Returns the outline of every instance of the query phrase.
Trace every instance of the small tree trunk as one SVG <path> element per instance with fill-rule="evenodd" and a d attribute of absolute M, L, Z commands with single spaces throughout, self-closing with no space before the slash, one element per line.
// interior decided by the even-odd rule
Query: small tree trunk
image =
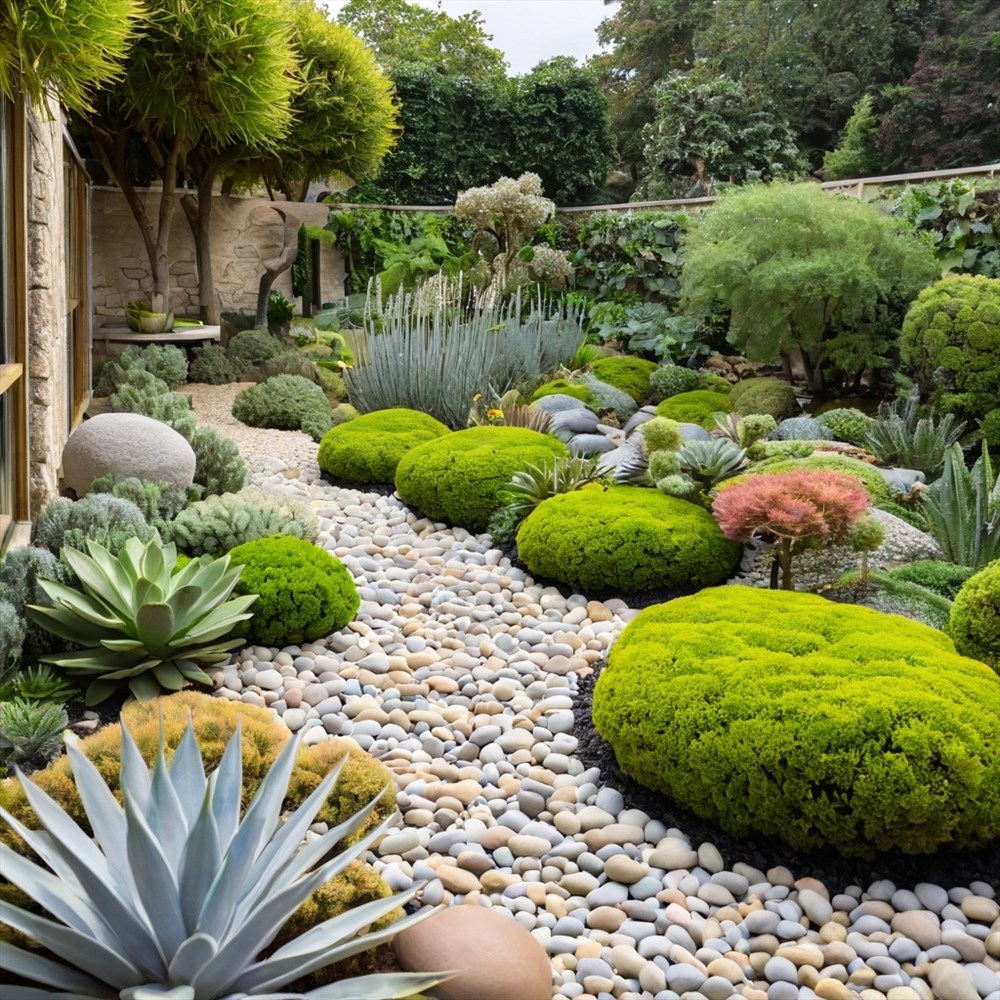
<path fill-rule="evenodd" d="M 778 552 L 775 552 L 770 569 L 770 578 L 769 589 L 775 590 L 779 588 L 779 582 L 780 562 Z"/>
<path fill-rule="evenodd" d="M 791 539 L 783 539 L 780 540 L 779 556 L 781 567 L 782 582 L 781 589 L 788 590 L 793 590 L 791 570 L 792 556 L 791 548 L 792 544 Z"/>
<path fill-rule="evenodd" d="M 199 288 L 199 317 L 204 324 L 216 325 L 220 322 L 219 309 L 215 294 L 211 247 L 211 218 L 213 206 L 212 197 L 214 184 L 221 162 L 213 162 L 204 167 L 199 178 L 197 198 L 191 195 L 182 196 L 181 203 L 191 230 L 195 246 Z"/>
<path fill-rule="evenodd" d="M 255 327 L 267 327 L 267 309 L 270 292 L 275 280 L 295 262 L 298 252 L 298 230 L 302 221 L 282 208 L 272 207 L 284 223 L 283 250 L 280 256 L 265 263 L 265 270 L 260 280 L 257 303 Z"/>

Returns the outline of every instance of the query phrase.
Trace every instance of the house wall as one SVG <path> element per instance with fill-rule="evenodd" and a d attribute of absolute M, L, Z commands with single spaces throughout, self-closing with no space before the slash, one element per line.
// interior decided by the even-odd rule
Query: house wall
<path fill-rule="evenodd" d="M 212 255 L 216 294 L 221 311 L 255 312 L 259 280 L 264 270 L 264 262 L 282 253 L 284 228 L 269 199 L 216 196 L 212 217 Z M 120 190 L 110 187 L 94 187 L 91 198 L 94 316 L 122 319 L 128 301 L 148 297 L 151 287 L 151 270 L 139 228 Z M 182 208 L 178 203 L 173 214 L 170 237 L 171 308 L 180 315 L 198 316 L 198 284 L 193 237 Z M 343 297 L 344 268 L 339 250 L 323 246 L 320 251 L 320 278 L 323 301 Z M 304 223 L 323 226 L 327 221 L 328 207 L 315 203 L 296 203 L 291 206 Z M 148 211 L 155 219 L 159 203 L 159 189 L 155 186 L 140 192 Z M 273 288 L 292 300 L 290 268 L 279 276 Z"/>

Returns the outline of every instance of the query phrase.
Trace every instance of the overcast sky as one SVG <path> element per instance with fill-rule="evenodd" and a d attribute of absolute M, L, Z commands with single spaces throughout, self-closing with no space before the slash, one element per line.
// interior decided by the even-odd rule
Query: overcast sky
<path fill-rule="evenodd" d="M 595 32 L 596 27 L 613 9 L 600 0 L 441 0 L 440 7 L 446 14 L 456 17 L 476 9 L 482 14 L 486 32 L 493 36 L 492 44 L 504 52 L 509 65 L 509 75 L 520 75 L 530 71 L 539 61 L 558 55 L 570 55 L 582 60 L 600 51 Z M 323 4 L 335 17 L 345 0 L 323 0 Z M 431 8 L 438 7 L 436 0 L 413 0 L 420 5 Z"/>

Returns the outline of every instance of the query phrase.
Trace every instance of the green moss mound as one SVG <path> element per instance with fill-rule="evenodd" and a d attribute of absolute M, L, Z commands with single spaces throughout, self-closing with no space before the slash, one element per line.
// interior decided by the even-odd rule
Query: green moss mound
<path fill-rule="evenodd" d="M 714 414 L 720 412 L 726 413 L 733 409 L 728 394 L 707 390 L 694 390 L 674 395 L 660 403 L 656 410 L 658 416 L 662 416 L 680 422 L 693 423 L 709 429 L 716 427 Z"/>
<path fill-rule="evenodd" d="M 248 642 L 270 646 L 283 646 L 316 640 L 342 628 L 354 618 L 360 605 L 360 598 L 352 576 L 341 562 L 323 549 L 302 539 L 278 535 L 241 544 L 230 551 L 231 563 L 243 567 L 235 592 L 242 594 L 258 594 L 258 600 L 252 605 L 253 617 L 245 626 Z"/>
<path fill-rule="evenodd" d="M 716 588 L 646 609 L 626 627 L 595 687 L 593 720 L 628 774 L 735 834 L 761 833 L 778 836 L 797 849 L 834 848 L 845 855 L 872 856 L 878 852 L 929 853 L 944 842 L 968 848 L 988 843 L 1000 829 L 1000 681 L 983 665 L 958 654 L 946 635 L 918 623 L 866 609 L 831 603 L 815 595 L 731 586 Z"/>
<path fill-rule="evenodd" d="M 935 559 L 926 559 L 907 564 L 890 571 L 889 575 L 895 579 L 916 584 L 952 601 L 966 581 L 976 572 L 973 568 Z"/>
<path fill-rule="evenodd" d="M 322 471 L 340 480 L 357 483 L 392 483 L 400 459 L 413 447 L 452 432 L 447 426 L 425 413 L 411 409 L 399 408 L 369 412 L 333 427 L 322 437 L 318 455 L 318 463 Z"/>
<path fill-rule="evenodd" d="M 949 631 L 959 652 L 966 656 L 982 661 L 1000 672 L 1000 560 L 996 560 L 968 579 L 961 587 L 953 602 L 949 624 Z"/>
<path fill-rule="evenodd" d="M 826 470 L 842 472 L 854 476 L 863 483 L 874 505 L 879 506 L 883 503 L 894 503 L 897 495 L 877 470 L 871 465 L 857 459 L 831 453 L 815 453 L 804 458 L 783 459 L 755 464 L 751 470 L 751 474 L 765 474 L 804 470 Z M 739 477 L 727 481 L 727 486 L 745 477 Z"/>
<path fill-rule="evenodd" d="M 747 379 L 733 385 L 730 394 L 731 405 L 734 411 L 743 415 L 756 414 L 770 414 L 778 421 L 801 414 L 801 410 L 790 383 L 776 377 L 759 377 Z"/>
<path fill-rule="evenodd" d="M 600 380 L 628 394 L 640 406 L 650 396 L 650 376 L 660 367 L 654 362 L 635 357 L 616 357 L 599 359 L 590 366 L 594 375 Z"/>
<path fill-rule="evenodd" d="M 604 488 L 584 489 L 546 499 L 525 519 L 517 535 L 518 554 L 532 573 L 566 583 L 589 595 L 634 594 L 661 588 L 692 588 L 720 583 L 735 569 L 742 548 L 725 538 L 711 514 L 699 506 L 662 494 L 657 490 L 626 486 Z"/>
<path fill-rule="evenodd" d="M 590 407 L 596 410 L 598 406 L 598 402 L 590 390 L 586 386 L 571 382 L 564 378 L 560 378 L 544 383 L 535 390 L 531 397 L 531 401 L 534 402 L 547 395 L 562 394 L 570 396 L 580 400 Z"/>
<path fill-rule="evenodd" d="M 525 428 L 482 426 L 452 433 L 414 448 L 401 459 L 396 470 L 395 487 L 401 499 L 435 520 L 462 527 L 474 532 L 484 532 L 491 516 L 500 506 L 498 495 L 513 473 L 532 465 L 540 465 L 556 456 L 567 456 L 568 452 L 564 444 L 553 437 Z"/>

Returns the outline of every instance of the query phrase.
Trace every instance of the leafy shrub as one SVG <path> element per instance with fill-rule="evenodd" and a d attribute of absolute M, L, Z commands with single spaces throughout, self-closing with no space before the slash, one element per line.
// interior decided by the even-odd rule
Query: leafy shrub
<path fill-rule="evenodd" d="M 968 579 L 961 587 L 954 599 L 949 624 L 949 632 L 958 651 L 964 655 L 985 662 L 1000 674 L 1000 559 L 993 562 Z"/>
<path fill-rule="evenodd" d="M 799 415 L 800 408 L 791 384 L 783 379 L 772 377 L 758 377 L 746 379 L 735 384 L 730 392 L 731 409 L 744 415 L 755 414 L 769 414 L 779 421 Z"/>
<path fill-rule="evenodd" d="M 238 493 L 227 493 L 212 496 L 192 504 L 179 514 L 167 531 L 171 541 L 189 555 L 226 553 L 240 544 L 278 534 L 315 541 L 318 533 L 318 521 L 315 513 L 305 502 L 249 486 Z"/>
<path fill-rule="evenodd" d="M 357 409 L 349 403 L 342 403 L 332 408 L 331 413 L 331 423 L 335 427 L 354 419 L 360 415 Z"/>
<path fill-rule="evenodd" d="M 131 502 L 138 508 L 149 525 L 157 529 L 161 528 L 165 522 L 170 521 L 185 507 L 189 499 L 187 491 L 173 483 L 142 480 L 136 477 L 122 477 L 113 473 L 94 480 L 90 487 L 89 495 L 106 493 Z"/>
<path fill-rule="evenodd" d="M 356 483 L 392 483 L 400 460 L 411 448 L 449 433 L 449 428 L 432 417 L 418 411 L 399 408 L 368 413 L 326 431 L 320 443 L 318 463 L 322 471 L 339 480 Z"/>
<path fill-rule="evenodd" d="M 245 389 L 236 396 L 232 408 L 233 417 L 250 426 L 289 430 L 307 429 L 316 439 L 316 432 L 320 430 L 320 438 L 330 427 L 330 407 L 321 387 L 299 375 L 277 375 L 265 381 Z"/>
<path fill-rule="evenodd" d="M 895 579 L 916 584 L 953 601 L 962 585 L 975 573 L 974 568 L 934 559 L 928 559 L 914 562 L 891 570 L 888 574 Z"/>
<path fill-rule="evenodd" d="M 667 494 L 701 503 L 710 491 L 720 483 L 740 473 L 748 463 L 744 449 L 724 438 L 715 438 L 708 440 L 694 440 L 684 443 L 677 453 L 676 469 L 671 468 L 665 480 L 657 475 L 653 461 L 664 453 L 655 453 L 651 456 L 650 469 L 658 489 Z"/>
<path fill-rule="evenodd" d="M 700 374 L 688 368 L 672 364 L 667 364 L 658 367 L 650 375 L 649 384 L 652 391 L 656 394 L 665 398 L 692 391 L 702 388 Z"/>
<path fill-rule="evenodd" d="M 980 421 L 979 432 L 982 440 L 986 442 L 988 448 L 992 451 L 1000 450 L 1000 407 L 988 411 Z"/>
<path fill-rule="evenodd" d="M 920 292 L 904 318 L 900 347 L 903 361 L 924 392 L 932 394 L 938 406 L 947 412 L 968 418 L 981 417 L 995 407 L 1000 394 L 1000 278 L 989 278 L 982 275 L 949 275 Z"/>
<path fill-rule="evenodd" d="M 64 643 L 41 626 L 27 619 L 26 605 L 48 605 L 52 603 L 40 585 L 38 580 L 47 579 L 66 583 L 73 582 L 74 576 L 68 565 L 47 549 L 33 544 L 12 549 L 7 552 L 0 567 L 0 596 L 14 608 L 17 616 L 26 621 L 20 652 L 20 663 L 31 663 L 39 656 L 65 647 Z"/>
<path fill-rule="evenodd" d="M 695 423 L 709 430 L 715 426 L 715 414 L 728 412 L 733 408 L 728 395 L 710 390 L 696 390 L 673 395 L 659 404 L 656 409 L 657 415 L 669 418 L 679 422 Z"/>
<path fill-rule="evenodd" d="M 948 450 L 960 437 L 965 428 L 965 422 L 956 423 L 954 414 L 946 414 L 937 422 L 933 416 L 920 417 L 917 396 L 911 395 L 905 399 L 879 405 L 878 419 L 873 421 L 866 432 L 864 446 L 882 461 L 934 474 L 943 467 Z"/>
<path fill-rule="evenodd" d="M 596 685 L 593 710 L 596 729 L 611 743 L 623 771 L 740 837 L 753 831 L 780 837 L 797 849 L 832 847 L 845 855 L 872 855 L 876 852 L 926 853 L 945 843 L 971 848 L 995 838 L 1000 827 L 1000 688 L 986 667 L 957 654 L 947 636 L 917 623 L 805 594 L 723 586 L 646 609 L 626 627 Z"/>
<path fill-rule="evenodd" d="M 16 676 L 21 659 L 21 654 L 26 632 L 26 623 L 21 613 L 15 604 L 2 596 L 5 591 L 0 588 L 0 689 L 11 683 Z"/>
<path fill-rule="evenodd" d="M 865 446 L 867 432 L 874 421 L 872 417 L 860 410 L 853 408 L 834 408 L 818 414 L 816 419 L 830 431 L 835 439 L 843 441 L 859 447 Z"/>
<path fill-rule="evenodd" d="M 0 703 L 0 765 L 10 765 L 38 758 L 51 759 L 62 749 L 64 731 L 68 723 L 68 716 L 62 705 L 39 703 L 18 697 Z"/>
<path fill-rule="evenodd" d="M 192 435 L 197 423 L 189 398 L 170 391 L 164 381 L 141 369 L 130 369 L 125 375 L 117 391 L 110 396 L 108 401 L 110 412 L 132 412 L 165 422 L 189 440 Z"/>
<path fill-rule="evenodd" d="M 106 362 L 102 367 L 95 389 L 95 396 L 109 396 L 119 388 L 129 371 L 142 370 L 163 381 L 169 390 L 186 382 L 189 374 L 188 362 L 183 350 L 173 345 L 150 344 L 144 347 L 127 345 L 117 359 Z"/>
<path fill-rule="evenodd" d="M 591 366 L 594 375 L 600 380 L 628 394 L 637 404 L 642 405 L 650 393 L 650 378 L 660 367 L 654 362 L 635 357 L 606 357 L 593 362 Z"/>
<path fill-rule="evenodd" d="M 249 477 L 249 468 L 235 441 L 208 426 L 196 428 L 189 440 L 196 457 L 194 483 L 202 488 L 205 496 L 237 492 L 245 486 Z"/>
<path fill-rule="evenodd" d="M 263 382 L 274 376 L 282 374 L 300 376 L 322 387 L 322 378 L 319 369 L 315 363 L 297 350 L 286 350 L 281 353 L 263 362 L 254 372 L 254 381 Z"/>
<path fill-rule="evenodd" d="M 189 370 L 190 382 L 217 385 L 234 382 L 240 377 L 242 370 L 229 356 L 226 350 L 218 343 L 210 342 L 195 349 Z"/>
<path fill-rule="evenodd" d="M 115 556 L 129 538 L 135 537 L 144 543 L 157 536 L 156 530 L 149 525 L 141 510 L 132 501 L 103 493 L 90 493 L 82 499 L 75 501 L 63 497 L 55 498 L 45 505 L 32 527 L 31 543 L 48 549 L 57 556 L 66 545 L 82 550 L 86 539 L 97 541 Z"/>
<path fill-rule="evenodd" d="M 238 332 L 230 340 L 226 348 L 228 358 L 240 373 L 248 372 L 284 351 L 284 346 L 266 330 L 258 327 Z"/>
<path fill-rule="evenodd" d="M 831 600 L 854 604 L 887 614 L 894 614 L 920 622 L 942 632 L 947 632 L 951 601 L 915 583 L 897 578 L 887 572 L 877 571 L 871 575 L 866 583 L 862 583 L 859 571 L 850 571 L 841 577 L 834 588 L 823 590 L 822 596 Z"/>
<path fill-rule="evenodd" d="M 546 499 L 526 518 L 517 534 L 518 554 L 532 573 L 568 584 L 588 595 L 631 594 L 662 588 L 689 589 L 721 582 L 733 571 L 739 559 L 740 547 L 726 540 L 709 514 L 702 508 L 654 490 L 628 486 L 613 486 L 605 488 L 587 488 Z"/>
<path fill-rule="evenodd" d="M 397 466 L 395 481 L 396 490 L 403 502 L 416 507 L 432 519 L 463 527 L 474 532 L 485 530 L 491 516 L 502 504 L 500 493 L 515 471 L 539 464 L 555 456 L 568 456 L 566 446 L 553 437 L 524 428 L 481 426 L 455 432 L 417 446 L 404 455 Z"/>
<path fill-rule="evenodd" d="M 243 567 L 236 593 L 259 595 L 247 630 L 249 642 L 269 646 L 283 646 L 314 641 L 340 629 L 354 619 L 360 605 L 360 598 L 352 576 L 341 562 L 323 549 L 305 540 L 286 536 L 273 536 L 241 544 L 230 551 L 232 564 Z"/>
<path fill-rule="evenodd" d="M 801 416 L 783 419 L 772 433 L 772 437 L 778 440 L 831 440 L 833 436 L 832 432 L 819 420 L 806 416 Z"/>
<path fill-rule="evenodd" d="M 753 466 L 751 472 L 757 474 L 769 474 L 808 470 L 825 470 L 843 473 L 854 477 L 863 484 L 873 505 L 881 507 L 883 503 L 895 502 L 897 495 L 875 467 L 858 459 L 836 454 L 819 452 L 799 458 L 789 458 L 781 457 L 765 460 Z M 799 442 L 778 443 L 795 447 Z"/>

